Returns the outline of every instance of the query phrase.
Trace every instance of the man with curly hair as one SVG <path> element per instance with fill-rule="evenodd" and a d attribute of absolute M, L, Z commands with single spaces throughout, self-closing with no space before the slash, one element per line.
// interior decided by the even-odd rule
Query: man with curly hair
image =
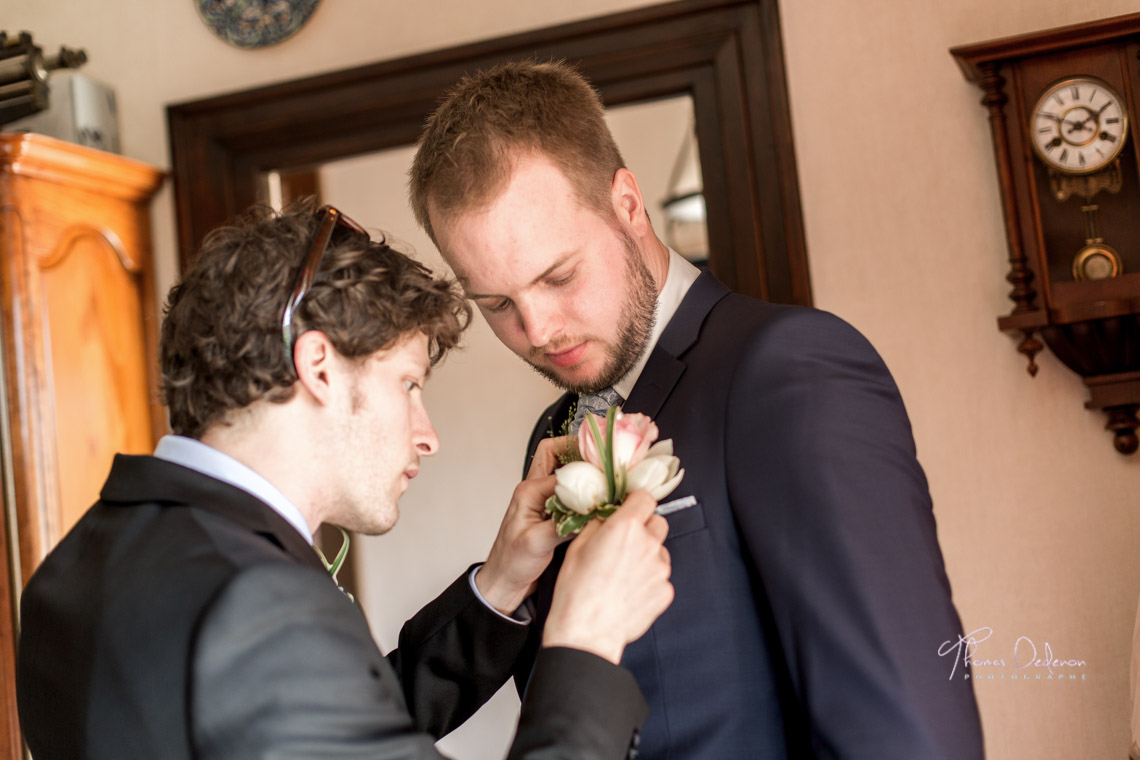
<path fill-rule="evenodd" d="M 210 234 L 181 283 L 171 290 L 161 333 L 162 390 L 174 434 L 161 439 L 153 456 L 117 456 L 99 500 L 44 561 L 24 591 L 17 683 L 21 724 L 36 760 L 306 757 L 435 758 L 434 741 L 463 722 L 504 683 L 530 632 L 524 602 L 560 542 L 542 510 L 555 478 L 537 475 L 518 485 L 486 562 L 471 568 L 403 627 L 397 651 L 382 657 L 358 608 L 336 587 L 311 545 L 311 535 L 324 521 L 367 534 L 383 534 L 397 522 L 399 497 L 439 443 L 420 396 L 431 367 L 458 343 L 471 312 L 453 285 L 369 235 L 335 209 L 304 206 L 275 215 L 264 208 Z M 647 712 L 633 677 L 618 665 L 625 645 L 640 636 L 672 600 L 664 523 L 647 494 L 637 494 L 619 517 L 583 532 L 568 554 L 510 757 L 624 758 Z"/>

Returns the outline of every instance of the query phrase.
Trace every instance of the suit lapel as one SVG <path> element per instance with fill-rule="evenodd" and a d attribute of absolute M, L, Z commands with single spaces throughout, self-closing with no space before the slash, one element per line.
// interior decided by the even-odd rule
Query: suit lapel
<path fill-rule="evenodd" d="M 643 370 L 623 407 L 623 411 L 656 417 L 687 366 L 681 357 L 698 339 L 703 322 L 716 303 L 731 292 L 708 272 L 703 272 L 693 284 L 654 347 Z"/>
<path fill-rule="evenodd" d="M 171 506 L 193 506 L 210 511 L 236 523 L 272 542 L 301 563 L 324 571 L 324 567 L 313 548 L 296 529 L 268 505 L 246 491 L 178 464 L 149 456 L 119 455 L 115 456 L 111 472 L 101 492 L 101 500 L 107 504 L 126 506 L 156 502 Z"/>

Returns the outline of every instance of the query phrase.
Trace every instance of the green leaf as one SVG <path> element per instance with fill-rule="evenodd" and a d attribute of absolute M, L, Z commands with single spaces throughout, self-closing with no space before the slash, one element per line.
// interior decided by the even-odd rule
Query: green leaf
<path fill-rule="evenodd" d="M 338 526 L 342 536 L 342 544 L 337 554 L 331 563 L 328 561 L 325 555 L 318 546 L 314 545 L 314 548 L 326 570 L 330 575 L 332 579 L 339 589 L 348 597 L 350 601 L 355 602 L 353 595 L 344 589 L 339 583 L 337 579 L 337 575 L 346 559 L 350 544 L 350 540 L 346 531 Z"/>
<path fill-rule="evenodd" d="M 596 416 L 591 414 L 586 417 L 599 454 L 599 458 L 603 464 L 603 472 L 607 480 L 608 500 L 612 502 L 615 488 L 612 457 L 609 445 L 612 441 L 612 429 L 611 414 L 614 407 L 610 407 L 607 413 L 607 435 L 604 440 L 596 421 Z"/>
<path fill-rule="evenodd" d="M 612 504 L 621 501 L 618 497 L 618 479 L 613 458 L 613 438 L 616 421 L 616 414 L 619 409 L 615 406 L 611 406 L 607 408 L 606 419 L 606 474 L 609 487 L 608 502 Z"/>
<path fill-rule="evenodd" d="M 559 537 L 564 537 L 568 535 L 578 533 L 586 524 L 591 519 L 591 515 L 583 515 L 576 513 L 568 513 L 557 519 L 556 526 L 556 531 Z"/>
<path fill-rule="evenodd" d="M 332 563 L 331 574 L 335 581 L 337 575 L 345 560 L 349 551 L 350 541 L 348 534 L 343 528 L 338 528 L 342 537 L 342 545 Z"/>
<path fill-rule="evenodd" d="M 557 513 L 561 514 L 567 511 L 566 507 L 561 503 L 556 494 L 552 494 L 545 502 L 545 510 L 547 514 Z"/>

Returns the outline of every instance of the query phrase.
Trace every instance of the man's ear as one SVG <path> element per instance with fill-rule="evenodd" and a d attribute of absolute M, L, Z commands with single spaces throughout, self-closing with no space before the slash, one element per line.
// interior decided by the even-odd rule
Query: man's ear
<path fill-rule="evenodd" d="M 336 371 L 336 360 L 340 357 L 325 334 L 316 330 L 310 330 L 303 333 L 296 341 L 293 354 L 296 369 L 301 386 L 320 404 L 326 405 L 332 401 L 334 375 Z"/>
<path fill-rule="evenodd" d="M 615 212 L 622 225 L 631 229 L 635 236 L 645 235 L 649 228 L 649 222 L 642 195 L 634 174 L 626 168 L 621 168 L 615 174 L 611 189 L 611 198 Z"/>

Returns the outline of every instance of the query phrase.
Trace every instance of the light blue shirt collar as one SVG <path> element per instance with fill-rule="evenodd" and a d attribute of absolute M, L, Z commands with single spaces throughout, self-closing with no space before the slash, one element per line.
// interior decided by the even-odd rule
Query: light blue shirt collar
<path fill-rule="evenodd" d="M 154 457 L 183 466 L 246 491 L 267 504 L 298 530 L 311 545 L 312 537 L 305 519 L 300 510 L 272 484 L 257 472 L 233 458 L 195 439 L 174 435 L 166 435 L 160 439 L 154 453 Z"/>

